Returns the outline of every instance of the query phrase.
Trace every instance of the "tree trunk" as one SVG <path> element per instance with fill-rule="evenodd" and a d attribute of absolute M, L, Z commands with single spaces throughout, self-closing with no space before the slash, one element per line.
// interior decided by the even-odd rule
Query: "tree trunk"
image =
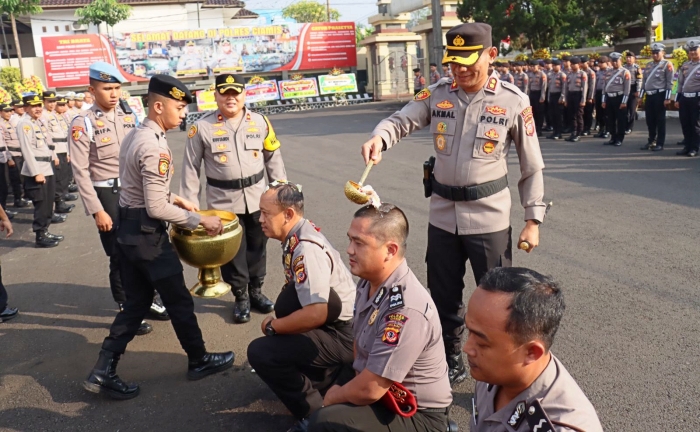
<path fill-rule="evenodd" d="M 20 75 L 21 78 L 24 78 L 22 62 L 22 58 L 20 45 L 18 37 L 16 22 L 14 14 L 10 14 L 11 21 L 17 55 L 19 63 Z M 9 61 L 9 52 L 8 54 L 8 63 Z"/>
<path fill-rule="evenodd" d="M 651 45 L 651 39 L 653 30 L 652 27 L 652 17 L 654 5 L 653 2 L 649 2 L 648 5 L 648 10 L 646 16 L 645 30 L 646 40 L 646 45 L 649 46 Z"/>

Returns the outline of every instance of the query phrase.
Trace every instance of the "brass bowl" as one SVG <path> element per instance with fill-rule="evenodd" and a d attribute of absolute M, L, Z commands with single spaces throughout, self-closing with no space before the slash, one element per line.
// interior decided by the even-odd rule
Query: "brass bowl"
<path fill-rule="evenodd" d="M 235 214 L 230 212 L 219 210 L 201 210 L 196 213 L 205 216 L 219 216 L 224 226 L 223 234 L 211 237 L 201 225 L 193 230 L 179 226 L 173 225 L 170 232 L 170 238 L 181 260 L 191 266 L 198 268 L 198 282 L 189 291 L 195 296 L 209 298 L 219 297 L 231 291 L 231 286 L 221 279 L 220 266 L 230 262 L 239 250 L 243 231 Z"/>
<path fill-rule="evenodd" d="M 348 181 L 345 185 L 344 191 L 347 198 L 354 203 L 362 205 L 368 203 L 370 199 L 368 195 L 361 191 L 360 192 L 361 185 L 357 183 L 352 181 Z"/>

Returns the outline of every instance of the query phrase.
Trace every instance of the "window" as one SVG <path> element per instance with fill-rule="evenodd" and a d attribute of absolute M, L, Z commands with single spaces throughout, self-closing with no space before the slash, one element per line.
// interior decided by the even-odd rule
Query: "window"
<path fill-rule="evenodd" d="M 69 25 L 65 25 L 65 31 L 70 31 L 70 29 Z"/>
<path fill-rule="evenodd" d="M 54 26 L 55 32 L 58 32 L 59 30 L 59 26 Z"/>
<path fill-rule="evenodd" d="M 390 23 L 386 24 L 386 26 L 387 29 L 392 28 L 402 28 L 401 24 L 397 23 Z"/>
<path fill-rule="evenodd" d="M 45 33 L 47 32 L 47 27 L 45 26 L 42 27 L 42 32 Z"/>

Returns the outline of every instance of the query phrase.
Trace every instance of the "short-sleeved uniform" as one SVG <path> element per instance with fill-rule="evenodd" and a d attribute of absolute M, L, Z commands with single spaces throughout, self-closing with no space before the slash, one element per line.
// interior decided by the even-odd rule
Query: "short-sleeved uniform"
<path fill-rule="evenodd" d="M 580 69 L 577 71 L 573 71 L 567 75 L 567 99 L 567 110 L 572 121 L 572 134 L 577 136 L 581 135 L 584 129 L 583 120 L 583 115 L 586 97 L 588 94 L 588 76 L 586 72 Z"/>
<path fill-rule="evenodd" d="M 2 133 L 3 140 L 9 151 L 11 158 L 14 162 L 14 166 L 7 166 L 8 174 L 15 201 L 19 201 L 23 196 L 23 191 L 20 173 L 24 162 L 21 151 L 16 126 L 13 126 L 10 121 L 0 118 L 0 133 Z"/>
<path fill-rule="evenodd" d="M 628 121 L 628 110 L 620 108 L 621 104 L 627 104 L 629 99 L 631 83 L 631 75 L 629 71 L 621 67 L 616 69 L 612 67 L 606 77 L 606 81 L 604 87 L 603 101 L 606 105 L 606 125 L 611 136 L 611 144 L 622 143 L 624 139 Z"/>
<path fill-rule="evenodd" d="M 540 376 L 525 390 L 504 407 L 494 413 L 494 403 L 499 387 L 477 381 L 473 400 L 476 410 L 470 423 L 470 432 L 530 432 L 539 424 L 539 431 L 564 432 L 602 432 L 602 428 L 594 407 L 560 361 L 553 354 L 550 361 Z"/>
<path fill-rule="evenodd" d="M 248 360 L 257 373 L 275 393 L 297 419 L 306 418 L 322 406 L 324 397 L 320 394 L 336 381 L 346 367 L 349 371 L 353 358 L 352 316 L 355 297 L 355 284 L 349 271 L 343 262 L 340 255 L 321 232 L 308 220 L 302 218 L 290 231 L 286 239 L 282 244 L 285 285 L 275 303 L 276 318 L 283 318 L 309 305 L 324 303 L 328 305 L 328 317 L 324 325 L 300 334 L 280 335 L 259 338 L 251 343 L 248 349 Z"/>
<path fill-rule="evenodd" d="M 549 117 L 551 121 L 550 125 L 553 130 L 553 137 L 561 137 L 563 130 L 563 123 L 565 107 L 564 102 L 566 101 L 567 89 L 567 75 L 561 70 L 558 72 L 552 72 L 548 86 L 548 103 Z"/>
<path fill-rule="evenodd" d="M 627 126 L 628 130 L 632 130 L 635 122 L 640 90 L 643 83 L 643 77 L 642 70 L 638 64 L 634 63 L 630 65 L 626 63 L 623 67 L 629 71 L 631 76 L 630 87 L 630 92 L 627 105 L 628 121 Z"/>
<path fill-rule="evenodd" d="M 596 82 L 597 78 L 596 73 L 592 68 L 588 67 L 584 70 L 582 66 L 582 70 L 587 74 L 588 82 L 588 90 L 585 96 L 586 102 L 583 115 L 584 132 L 589 135 L 593 125 L 593 113 L 595 106 L 595 102 Z M 586 62 L 582 62 L 583 65 Z"/>
<path fill-rule="evenodd" d="M 155 289 L 159 293 L 171 319 L 172 324 L 181 345 L 191 359 L 202 357 L 206 352 L 195 314 L 192 297 L 185 285 L 182 265 L 170 241 L 166 228 L 167 222 L 193 229 L 197 227 L 201 219 L 200 215 L 173 205 L 176 195 L 168 192 L 173 170 L 172 155 L 164 132 L 155 121 L 147 119 L 121 142 L 119 165 L 119 178 L 121 182 L 117 236 L 119 259 L 123 287 L 127 295 L 126 303 L 113 322 L 109 335 L 103 343 L 102 348 L 115 353 L 123 353 L 127 345 L 135 335 L 151 305 Z"/>
<path fill-rule="evenodd" d="M 48 135 L 46 129 L 39 120 L 33 119 L 26 113 L 16 128 L 22 154 L 24 155 L 24 162 L 21 173 L 24 178 L 24 184 L 25 194 L 32 200 L 34 207 L 34 216 L 32 228 L 37 235 L 48 230 L 53 213 L 53 206 L 55 191 L 55 178 L 53 174 L 53 162 L 56 156 L 54 151 L 50 149 Z M 45 178 L 45 183 L 37 183 L 35 177 L 41 173 Z"/>
<path fill-rule="evenodd" d="M 645 116 L 648 129 L 648 143 L 655 143 L 656 146 L 663 147 L 665 143 L 666 129 L 666 108 L 665 101 L 671 100 L 671 94 L 673 86 L 673 81 L 674 71 L 673 64 L 667 60 L 662 60 L 659 62 L 650 62 L 646 64 L 643 73 L 643 80 L 639 97 L 642 99 L 646 94 L 645 109 Z"/>
<path fill-rule="evenodd" d="M 119 255 L 116 250 L 116 228 L 114 224 L 118 218 L 118 210 L 120 185 L 119 176 L 119 153 L 121 145 L 127 134 L 136 128 L 135 116 L 125 114 L 118 105 L 113 111 L 105 113 L 96 104 L 89 109 L 82 111 L 71 123 L 69 142 L 72 170 L 87 216 L 92 216 L 101 211 L 105 211 L 113 221 L 113 230 L 99 233 L 101 242 L 104 250 L 110 261 L 109 268 L 110 289 L 116 303 L 125 303 L 126 295 L 122 286 L 119 264 Z"/>
<path fill-rule="evenodd" d="M 46 127 L 49 137 L 52 143 L 50 146 L 55 152 L 56 156 L 59 160 L 59 164 L 53 166 L 56 184 L 55 191 L 55 200 L 57 204 L 63 201 L 63 196 L 69 192 L 68 190 L 72 176 L 68 159 L 67 124 L 64 117 L 53 111 L 47 111 L 45 110 L 41 119 Z"/>
<path fill-rule="evenodd" d="M 452 396 L 437 310 L 427 291 L 417 279 L 404 260 L 371 297 L 370 283 L 364 279 L 358 282 L 354 319 L 355 357 L 353 367 L 358 374 L 366 370 L 394 382 L 403 384 L 416 398 L 418 411 L 411 420 L 395 415 L 387 418 L 388 410 L 379 402 L 363 407 L 341 404 L 322 409 L 311 421 L 309 430 L 335 430 L 332 425 L 344 425 L 351 424 L 358 430 L 414 431 L 418 430 L 443 431 L 447 429 L 447 408 L 452 404 Z"/>
<path fill-rule="evenodd" d="M 266 238 L 260 224 L 259 201 L 265 189 L 265 173 L 271 181 L 287 179 L 279 143 L 268 118 L 245 108 L 240 119 L 227 119 L 217 110 L 206 115 L 189 128 L 183 163 L 180 190 L 180 195 L 192 202 L 199 202 L 200 182 L 200 168 L 203 162 L 207 181 L 206 190 L 207 207 L 235 213 L 245 233 L 239 251 L 232 261 L 222 267 L 222 277 L 232 288 L 237 297 L 244 293 L 249 285 L 261 288 L 266 270 Z"/>
<path fill-rule="evenodd" d="M 536 129 L 538 135 L 542 134 L 542 128 L 545 116 L 545 108 L 544 103 L 546 99 L 547 89 L 549 84 L 548 82 L 547 75 L 543 70 L 539 70 L 533 73 L 529 82 L 530 89 L 529 94 L 530 105 L 532 106 Z"/>
<path fill-rule="evenodd" d="M 529 76 L 527 73 L 523 72 L 519 72 L 514 75 L 515 81 L 514 85 L 515 84 L 518 89 L 522 92 L 527 95 L 529 92 Z"/>
<path fill-rule="evenodd" d="M 597 136 L 599 138 L 605 137 L 606 132 L 606 110 L 602 107 L 604 90 L 606 78 L 609 72 L 610 68 L 602 69 L 602 68 L 596 72 L 595 101 L 596 122 L 599 132 Z"/>
<path fill-rule="evenodd" d="M 511 199 L 506 177 L 508 170 L 506 159 L 513 143 L 519 156 L 521 177 L 518 188 L 526 219 L 541 221 L 544 217 L 545 205 L 542 200 L 544 192 L 542 171 L 544 167 L 531 107 L 526 96 L 513 85 L 499 80 L 495 72 L 487 81 L 484 88 L 474 94 L 467 94 L 452 80 L 446 79 L 420 93 L 401 110 L 379 123 L 371 135 L 381 137 L 386 147 L 390 148 L 414 131 L 430 126 L 436 155 L 430 202 L 427 257 L 428 283 L 440 316 L 447 346 L 454 356 L 461 353 L 461 336 L 464 330 L 463 318 L 465 309 L 462 299 L 466 261 L 470 260 L 476 282 L 493 266 L 509 266 L 511 261 L 510 217 Z"/>
<path fill-rule="evenodd" d="M 681 153 L 686 154 L 692 151 L 696 152 L 700 151 L 700 62 L 687 61 L 679 68 L 677 93 L 676 100 L 679 104 L 679 117 L 684 138 L 685 147 Z"/>

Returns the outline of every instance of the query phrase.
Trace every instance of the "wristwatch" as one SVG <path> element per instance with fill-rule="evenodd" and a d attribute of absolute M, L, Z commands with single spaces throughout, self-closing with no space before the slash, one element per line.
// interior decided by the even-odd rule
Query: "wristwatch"
<path fill-rule="evenodd" d="M 276 335 L 276 331 L 275 330 L 272 326 L 272 321 L 274 320 L 271 320 L 266 324 L 264 332 L 266 336 L 272 336 Z"/>

